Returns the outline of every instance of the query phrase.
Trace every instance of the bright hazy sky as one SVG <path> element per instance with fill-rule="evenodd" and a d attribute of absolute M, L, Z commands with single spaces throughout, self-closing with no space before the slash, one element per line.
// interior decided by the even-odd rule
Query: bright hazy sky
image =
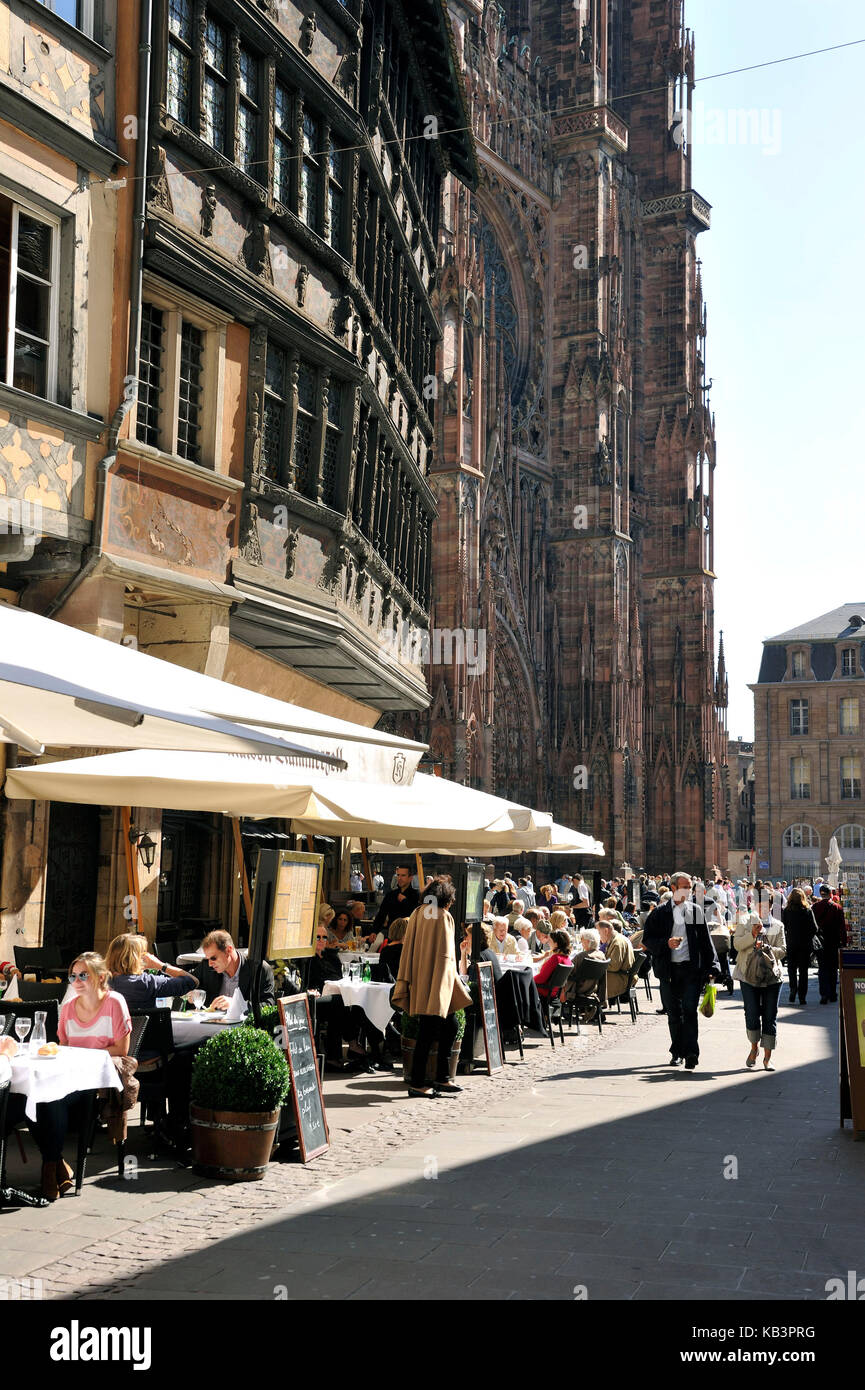
<path fill-rule="evenodd" d="M 712 228 L 698 237 L 708 315 L 707 366 L 717 437 L 715 524 L 716 636 L 723 629 L 730 686 L 729 736 L 753 737 L 753 698 L 746 685 L 758 676 L 762 640 L 847 602 L 865 601 L 865 566 L 862 559 L 865 492 L 865 352 L 865 165 L 861 105 L 865 82 L 865 45 L 701 83 L 700 76 L 865 37 L 865 3 L 852 0 L 685 0 L 686 21 L 696 38 L 695 108 L 703 106 L 693 128 L 693 185 L 712 205 Z M 760 111 L 757 143 L 719 143 L 731 109 Z"/>

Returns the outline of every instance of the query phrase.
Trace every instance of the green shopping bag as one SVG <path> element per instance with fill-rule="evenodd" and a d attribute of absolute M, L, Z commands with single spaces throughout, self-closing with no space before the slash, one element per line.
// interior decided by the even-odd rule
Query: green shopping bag
<path fill-rule="evenodd" d="M 715 1012 L 716 994 L 716 985 L 711 982 L 706 984 L 699 1006 L 699 1013 L 706 1018 L 711 1018 Z"/>

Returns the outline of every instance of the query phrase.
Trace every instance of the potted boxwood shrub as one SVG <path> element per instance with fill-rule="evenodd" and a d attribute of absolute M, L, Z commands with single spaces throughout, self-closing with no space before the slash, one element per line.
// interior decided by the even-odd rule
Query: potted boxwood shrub
<path fill-rule="evenodd" d="M 401 1041 L 404 1078 L 407 1082 L 411 1075 L 414 1057 L 414 1049 L 419 1030 L 419 1016 L 402 1013 L 401 1018 Z M 449 1059 L 448 1066 L 450 1081 L 455 1079 L 466 1023 L 465 1010 L 457 1010 L 454 1016 L 457 1024 L 457 1031 Z M 437 1072 L 438 1048 L 437 1043 L 433 1043 L 428 1056 L 426 1078 L 428 1084 L 434 1084 Z"/>
<path fill-rule="evenodd" d="M 289 1090 L 290 1076 L 286 1058 L 273 1039 L 260 1029 L 240 1027 L 225 1030 L 205 1043 L 197 1053 L 192 1066 L 190 1110 L 193 1166 L 197 1172 L 229 1181 L 248 1181 L 263 1178 L 278 1130 L 280 1108 Z"/>

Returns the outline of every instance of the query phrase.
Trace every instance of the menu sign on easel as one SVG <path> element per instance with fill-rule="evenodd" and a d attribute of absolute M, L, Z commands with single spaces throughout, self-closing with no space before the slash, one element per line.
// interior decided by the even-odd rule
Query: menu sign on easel
<path fill-rule="evenodd" d="M 306 1164 L 329 1148 L 329 1136 L 307 997 L 306 993 L 291 997 L 277 999 L 281 1030 L 282 1045 L 287 1058 L 291 1074 L 291 1101 L 295 1116 L 302 1163 Z"/>
<path fill-rule="evenodd" d="M 499 1027 L 493 975 L 493 966 L 489 961 L 476 964 L 479 994 L 479 1008 L 484 1037 L 484 1041 L 489 1075 L 504 1067 L 504 1055 Z"/>
<path fill-rule="evenodd" d="M 322 855 L 282 851 L 278 855 L 264 958 L 269 959 L 307 957 L 315 954 L 315 939 L 321 893 L 324 860 Z"/>

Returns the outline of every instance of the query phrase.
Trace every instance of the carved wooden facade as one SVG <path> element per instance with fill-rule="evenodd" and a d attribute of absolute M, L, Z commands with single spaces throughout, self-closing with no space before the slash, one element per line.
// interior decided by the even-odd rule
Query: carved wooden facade
<path fill-rule="evenodd" d="M 226 315 L 226 365 L 215 400 L 223 416 L 244 421 L 213 466 L 245 485 L 238 548 L 229 576 L 245 600 L 232 622 L 232 633 L 380 709 L 419 708 L 427 701 L 423 672 L 398 636 L 404 627 L 427 628 L 434 498 L 428 479 L 434 436 L 432 390 L 438 329 L 432 305 L 441 185 L 447 167 L 473 181 L 474 162 L 444 9 L 430 0 L 416 15 L 387 0 L 361 11 L 358 0 L 263 4 L 202 0 L 157 0 L 154 25 L 153 104 L 145 296 L 171 282 Z M 426 119 L 454 135 L 422 139 Z"/>
<path fill-rule="evenodd" d="M 451 8 L 483 174 L 476 194 L 451 187 L 443 220 L 439 306 L 442 315 L 440 449 L 432 478 L 440 503 L 433 541 L 433 626 L 484 632 L 486 667 L 430 661 L 432 757 L 451 775 L 554 811 L 558 819 L 602 838 L 614 865 L 625 859 L 661 869 L 726 865 L 726 675 L 714 663 L 712 521 L 714 433 L 705 374 L 705 321 L 695 243 L 710 218 L 708 206 L 691 188 L 691 150 L 677 140 L 693 74 L 693 46 L 682 26 L 681 0 L 650 6 L 639 0 L 453 0 Z"/>

